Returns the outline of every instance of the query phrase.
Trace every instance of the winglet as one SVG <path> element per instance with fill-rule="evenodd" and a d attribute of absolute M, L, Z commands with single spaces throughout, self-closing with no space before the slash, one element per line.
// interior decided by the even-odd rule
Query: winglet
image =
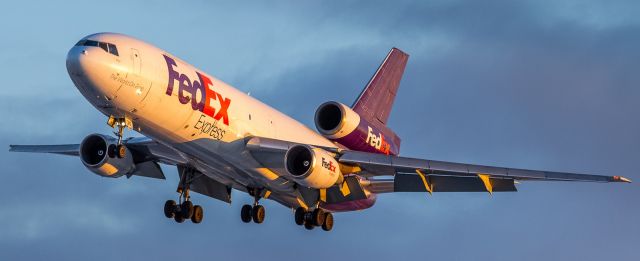
<path fill-rule="evenodd" d="M 631 183 L 633 182 L 629 179 L 625 177 L 619 176 L 613 176 L 613 181 L 616 182 L 620 182 Z"/>

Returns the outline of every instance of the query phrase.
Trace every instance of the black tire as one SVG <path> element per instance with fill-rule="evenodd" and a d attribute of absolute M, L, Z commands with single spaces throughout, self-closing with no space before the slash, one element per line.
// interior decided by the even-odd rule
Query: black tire
<path fill-rule="evenodd" d="M 325 219 L 323 224 L 322 225 L 322 229 L 325 231 L 331 231 L 333 227 L 334 223 L 334 221 L 332 213 L 326 213 L 325 215 Z"/>
<path fill-rule="evenodd" d="M 195 205 L 193 208 L 193 214 L 191 217 L 191 221 L 196 224 L 197 224 L 201 223 L 204 217 L 204 213 L 203 208 L 199 205 Z"/>
<path fill-rule="evenodd" d="M 241 210 L 241 219 L 244 223 L 248 223 L 251 222 L 252 218 L 252 206 L 250 205 L 243 205 L 242 209 Z"/>
<path fill-rule="evenodd" d="M 300 207 L 299 207 L 295 210 L 294 217 L 295 223 L 298 225 L 304 225 L 304 218 L 306 211 L 304 208 Z"/>
<path fill-rule="evenodd" d="M 193 213 L 193 203 L 190 201 L 186 201 L 181 204 L 180 209 L 181 214 L 185 219 L 189 219 L 192 217 Z"/>
<path fill-rule="evenodd" d="M 116 153 L 118 158 L 125 158 L 127 150 L 125 145 L 119 145 L 118 144 Z"/>
<path fill-rule="evenodd" d="M 107 154 L 109 158 L 113 158 L 116 157 L 116 145 L 112 144 L 108 146 L 107 150 Z"/>
<path fill-rule="evenodd" d="M 322 209 L 318 208 L 316 208 L 312 213 L 312 217 L 313 225 L 318 226 L 322 226 L 324 222 L 325 218 L 325 213 Z"/>
<path fill-rule="evenodd" d="M 176 212 L 174 218 L 174 220 L 178 223 L 182 223 L 186 220 L 185 219 L 180 212 Z"/>
<path fill-rule="evenodd" d="M 258 206 L 253 207 L 251 213 L 252 211 L 252 217 L 254 222 L 258 224 L 260 224 L 264 222 L 265 217 L 266 213 L 265 208 L 261 205 L 256 205 Z"/>
<path fill-rule="evenodd" d="M 175 201 L 173 200 L 168 200 L 165 202 L 164 209 L 164 213 L 167 218 L 174 218 L 175 214 L 176 207 L 177 205 Z"/>
<path fill-rule="evenodd" d="M 313 230 L 315 226 L 312 224 L 305 222 L 304 225 L 305 229 L 309 230 Z"/>

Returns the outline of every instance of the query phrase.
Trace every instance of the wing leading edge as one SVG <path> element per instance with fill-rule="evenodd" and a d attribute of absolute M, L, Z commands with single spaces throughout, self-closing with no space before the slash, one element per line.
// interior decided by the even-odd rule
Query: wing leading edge
<path fill-rule="evenodd" d="M 14 152 L 19 152 L 40 153 L 48 153 L 65 155 L 72 156 L 79 156 L 79 144 L 64 144 L 62 145 L 10 145 L 9 151 Z"/>

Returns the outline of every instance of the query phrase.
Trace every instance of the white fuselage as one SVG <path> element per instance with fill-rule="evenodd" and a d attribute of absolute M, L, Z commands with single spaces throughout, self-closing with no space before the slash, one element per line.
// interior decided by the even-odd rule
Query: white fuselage
<path fill-rule="evenodd" d="M 67 67 L 71 78 L 84 97 L 106 116 L 125 117 L 133 123 L 133 129 L 167 146 L 174 148 L 183 156 L 183 160 L 210 170 L 206 174 L 219 181 L 239 189 L 259 185 L 274 190 L 292 190 L 292 183 L 260 165 L 246 152 L 243 141 L 246 137 L 257 136 L 327 147 L 336 147 L 332 142 L 295 120 L 160 49 L 137 39 L 119 34 L 101 33 L 85 37 L 83 41 L 90 40 L 111 44 L 117 47 L 118 55 L 94 46 L 75 46 L 68 52 Z"/>

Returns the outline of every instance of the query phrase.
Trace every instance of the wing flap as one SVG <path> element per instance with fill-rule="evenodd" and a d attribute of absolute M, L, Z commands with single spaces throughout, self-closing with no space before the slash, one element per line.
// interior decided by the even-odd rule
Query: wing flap
<path fill-rule="evenodd" d="M 431 187 L 433 192 L 487 192 L 484 182 L 478 177 L 464 177 L 448 176 L 428 175 L 427 178 Z M 399 174 L 394 177 L 393 184 L 393 192 L 428 192 L 419 176 L 411 174 Z M 490 178 L 492 188 L 492 192 L 513 192 L 517 191 L 514 180 L 510 179 Z"/>

